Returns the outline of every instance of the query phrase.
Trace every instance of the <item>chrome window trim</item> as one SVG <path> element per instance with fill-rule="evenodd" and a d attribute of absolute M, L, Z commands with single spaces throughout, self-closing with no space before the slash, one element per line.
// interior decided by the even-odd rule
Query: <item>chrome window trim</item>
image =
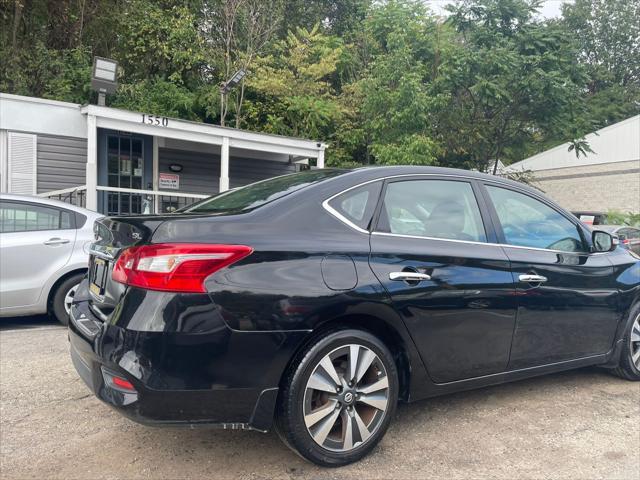
<path fill-rule="evenodd" d="M 349 191 L 371 183 L 398 178 L 411 177 L 450 177 L 468 180 L 483 180 L 472 176 L 448 174 L 434 174 L 421 173 L 419 174 L 404 174 L 385 177 L 370 180 L 348 188 L 333 195 L 322 202 L 322 207 L 330 214 L 339 220 L 360 233 L 371 235 L 405 238 L 424 240 L 434 240 L 459 243 L 478 245 L 497 246 L 505 248 L 511 248 L 546 252 L 563 254 L 582 255 L 602 255 L 612 253 L 610 252 L 573 252 L 556 250 L 533 247 L 519 246 L 509 244 L 450 239 L 433 237 L 417 236 L 365 230 L 354 224 L 329 205 L 329 202 L 335 198 Z"/>
<path fill-rule="evenodd" d="M 405 238 L 416 239 L 431 240 L 435 240 L 459 243 L 472 244 L 479 245 L 502 246 L 502 244 L 465 240 L 452 239 L 435 237 L 423 236 L 400 234 L 374 231 L 370 233 L 373 235 L 380 236 L 384 236 Z"/>
<path fill-rule="evenodd" d="M 510 248 L 530 250 L 564 254 L 583 255 L 593 255 L 606 254 L 611 252 L 573 252 L 548 249 L 533 247 L 519 246 L 507 244 L 494 243 L 452 239 L 434 237 L 416 236 L 373 231 L 371 235 L 385 236 L 416 239 L 425 240 L 434 240 L 450 242 L 480 245 L 496 246 L 506 248 Z"/>
<path fill-rule="evenodd" d="M 385 178 L 380 178 L 361 183 L 355 186 L 350 187 L 330 197 L 322 202 L 322 207 L 329 213 L 336 218 L 350 227 L 361 233 L 370 234 L 371 232 L 367 230 L 360 227 L 352 222 L 339 212 L 332 207 L 329 203 L 335 198 L 357 188 L 373 183 L 378 182 L 384 182 Z"/>

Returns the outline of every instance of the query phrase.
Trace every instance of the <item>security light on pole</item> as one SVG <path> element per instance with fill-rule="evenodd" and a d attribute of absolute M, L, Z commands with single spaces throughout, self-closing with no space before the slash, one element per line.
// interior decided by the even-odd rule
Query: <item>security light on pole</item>
<path fill-rule="evenodd" d="M 238 85 L 246 75 L 246 71 L 243 69 L 239 69 L 232 77 L 221 85 L 220 89 L 222 94 L 226 94 Z"/>
<path fill-rule="evenodd" d="M 243 69 L 239 69 L 232 77 L 225 82 L 221 83 L 220 88 L 220 105 L 221 125 L 224 126 L 225 108 L 225 98 L 228 93 L 239 84 L 246 75 L 246 71 Z"/>
<path fill-rule="evenodd" d="M 118 84 L 116 75 L 118 63 L 114 60 L 96 56 L 94 59 L 92 71 L 91 85 L 92 89 L 98 92 L 98 106 L 105 106 L 105 95 L 108 93 L 114 93 L 116 92 Z"/>

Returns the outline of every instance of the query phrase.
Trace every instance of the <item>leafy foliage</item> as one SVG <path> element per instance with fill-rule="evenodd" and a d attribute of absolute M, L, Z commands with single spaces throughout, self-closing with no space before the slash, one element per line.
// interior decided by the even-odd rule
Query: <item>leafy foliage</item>
<path fill-rule="evenodd" d="M 118 59 L 120 88 L 108 101 L 111 106 L 215 123 L 230 121 L 240 128 L 320 139 L 329 143 L 327 162 L 332 165 L 401 164 L 433 164 L 491 171 L 499 160 L 505 165 L 567 141 L 578 156 L 591 154 L 583 135 L 640 112 L 640 3 L 623 0 L 577 0 L 564 4 L 562 18 L 545 21 L 536 16 L 541 0 L 461 0 L 454 3 L 447 18 L 435 17 L 421 0 L 0 0 L 0 91 L 84 103 L 96 101 L 89 87 L 93 55 Z M 239 67 L 248 71 L 244 81 L 221 100 L 219 86 Z"/>
<path fill-rule="evenodd" d="M 341 121 L 343 110 L 337 99 L 330 78 L 335 74 L 342 49 L 342 45 L 338 38 L 323 35 L 316 26 L 310 32 L 303 28 L 297 28 L 295 33 L 290 32 L 285 40 L 278 42 L 270 55 L 260 58 L 249 81 L 249 86 L 255 96 L 248 115 L 251 119 L 251 124 L 273 133 L 305 136 L 313 138 L 327 137 L 331 135 L 332 128 Z"/>
<path fill-rule="evenodd" d="M 625 225 L 640 228 L 640 214 L 636 213 L 628 212 L 626 213 L 618 211 L 607 211 L 607 223 L 613 225 Z"/>

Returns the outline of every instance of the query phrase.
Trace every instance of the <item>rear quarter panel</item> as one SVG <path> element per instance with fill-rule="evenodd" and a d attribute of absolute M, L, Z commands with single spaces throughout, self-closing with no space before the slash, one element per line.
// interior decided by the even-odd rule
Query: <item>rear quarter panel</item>
<path fill-rule="evenodd" d="M 217 310 L 231 330 L 260 332 L 271 331 L 303 331 L 307 334 L 298 349 L 319 329 L 339 324 L 349 317 L 372 318 L 382 321 L 395 331 L 402 340 L 412 372 L 412 398 L 419 397 L 418 388 L 425 383 L 425 370 L 404 324 L 394 309 L 386 292 L 371 270 L 369 264 L 369 235 L 350 228 L 324 210 L 321 205 L 322 201 L 330 196 L 330 191 L 310 200 L 281 202 L 278 207 L 232 217 L 182 218 L 162 224 L 153 235 L 153 242 L 198 242 L 244 244 L 255 249 L 250 256 L 213 275 L 207 280 L 206 287 Z"/>

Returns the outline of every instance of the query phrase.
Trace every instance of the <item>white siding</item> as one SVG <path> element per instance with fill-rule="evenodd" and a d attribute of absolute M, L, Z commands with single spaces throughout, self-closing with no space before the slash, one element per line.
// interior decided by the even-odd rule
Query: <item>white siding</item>
<path fill-rule="evenodd" d="M 36 195 L 36 167 L 37 137 L 36 135 L 12 132 L 8 132 L 8 190 L 10 193 Z"/>
<path fill-rule="evenodd" d="M 506 167 L 506 171 L 515 171 L 528 170 L 535 171 L 611 163 L 634 161 L 640 160 L 640 114 L 595 132 L 585 136 L 585 138 L 593 152 L 577 158 L 574 151 L 568 151 L 569 143 L 561 145 Z"/>

